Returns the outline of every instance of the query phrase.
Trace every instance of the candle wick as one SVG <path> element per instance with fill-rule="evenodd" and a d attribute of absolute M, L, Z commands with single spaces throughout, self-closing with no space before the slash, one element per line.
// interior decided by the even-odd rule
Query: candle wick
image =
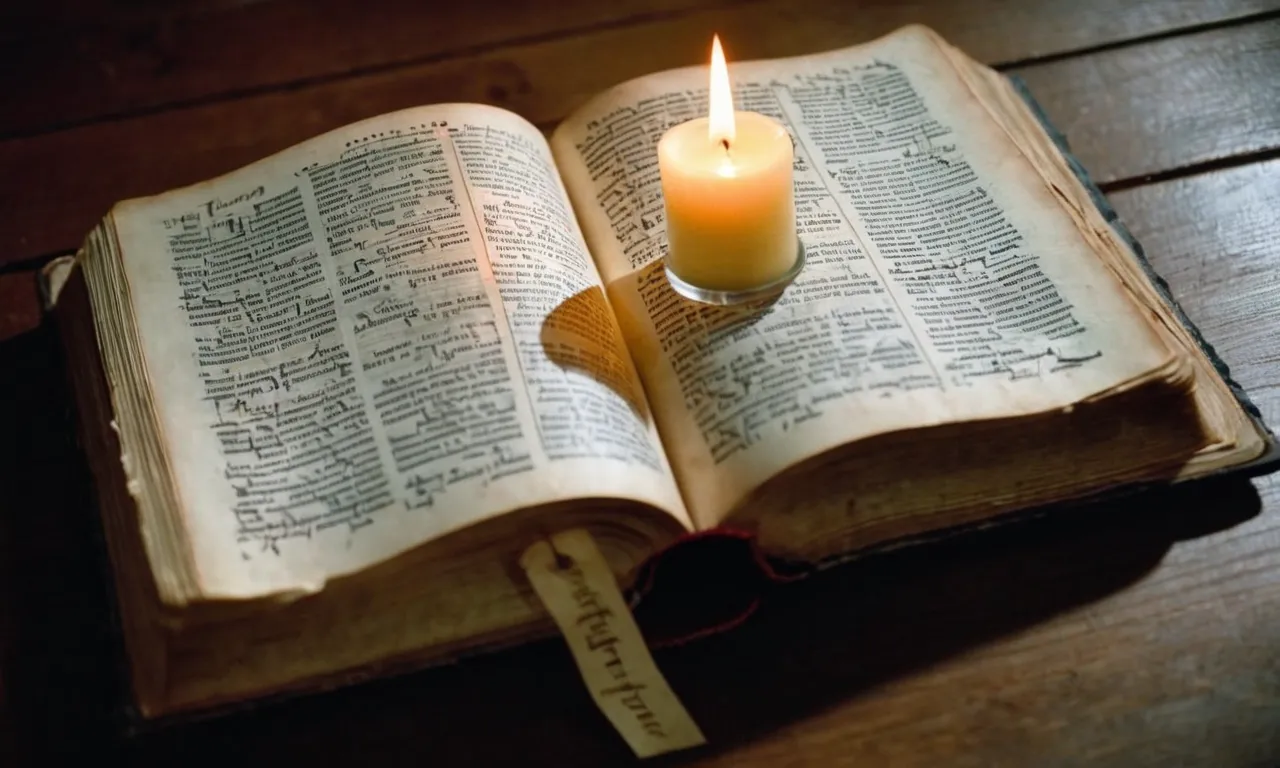
<path fill-rule="evenodd" d="M 721 143 L 727 153 L 730 149 L 730 141 L 726 138 L 722 138 Z"/>

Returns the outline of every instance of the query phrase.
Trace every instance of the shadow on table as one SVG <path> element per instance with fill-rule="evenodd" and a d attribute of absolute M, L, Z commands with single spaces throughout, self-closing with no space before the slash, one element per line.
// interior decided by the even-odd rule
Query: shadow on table
<path fill-rule="evenodd" d="M 110 625 L 103 567 L 86 467 L 75 446 L 59 350 L 48 327 L 0 343 L 0 426 L 4 434 L 0 522 L 0 764 L 81 765 L 90 756 L 136 765 L 312 764 L 447 765 L 523 764 L 594 765 L 624 763 L 629 755 L 580 687 L 567 653 L 558 642 L 543 642 L 401 677 L 124 737 L 116 643 Z M 681 763 L 696 755 L 742 743 L 902 676 L 1120 590 L 1154 568 L 1174 542 L 1230 527 L 1258 514 L 1259 498 L 1248 481 L 1218 482 L 1143 495 L 854 562 L 773 591 L 750 621 L 728 634 L 657 652 L 658 661 L 712 743 L 710 747 L 657 762 Z"/>

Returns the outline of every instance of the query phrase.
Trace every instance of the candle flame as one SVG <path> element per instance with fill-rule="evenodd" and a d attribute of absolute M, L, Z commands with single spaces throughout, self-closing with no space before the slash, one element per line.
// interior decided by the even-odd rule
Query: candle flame
<path fill-rule="evenodd" d="M 717 34 L 713 39 L 710 75 L 709 139 L 714 143 L 723 143 L 727 149 L 736 136 L 732 95 L 725 57 Z"/>

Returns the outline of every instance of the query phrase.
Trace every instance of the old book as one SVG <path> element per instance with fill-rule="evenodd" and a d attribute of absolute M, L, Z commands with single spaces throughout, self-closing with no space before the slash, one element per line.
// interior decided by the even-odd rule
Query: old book
<path fill-rule="evenodd" d="M 706 112 L 706 73 L 702 68 L 654 74 L 601 93 L 557 127 L 550 139 L 518 116 L 490 106 L 451 104 L 400 111 L 332 132 L 215 180 L 114 207 L 71 262 L 50 268 L 50 294 L 67 343 L 87 451 L 96 477 L 137 705 L 146 717 L 188 711 L 435 662 L 552 631 L 517 562 L 528 545 L 564 528 L 588 528 L 624 585 L 654 553 L 693 531 L 746 531 L 766 557 L 815 564 L 1046 505 L 1265 464 L 1274 442 L 1155 278 L 1010 82 L 966 57 L 925 28 L 910 27 L 866 45 L 819 55 L 733 65 L 737 106 L 779 118 L 794 134 L 797 215 L 809 263 L 778 301 L 755 308 L 714 308 L 681 300 L 662 277 L 663 209 L 654 146 L 667 127 Z"/>

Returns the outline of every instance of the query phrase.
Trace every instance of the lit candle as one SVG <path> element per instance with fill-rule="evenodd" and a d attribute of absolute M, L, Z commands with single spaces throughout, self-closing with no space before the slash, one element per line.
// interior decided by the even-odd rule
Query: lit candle
<path fill-rule="evenodd" d="M 778 122 L 759 113 L 735 111 L 725 60 L 718 37 L 713 40 L 709 117 L 692 120 L 669 129 L 658 144 L 659 165 L 665 205 L 668 246 L 666 268 L 681 281 L 709 291 L 745 292 L 775 284 L 795 269 L 798 255 L 792 174 L 793 146 L 787 130 Z"/>

